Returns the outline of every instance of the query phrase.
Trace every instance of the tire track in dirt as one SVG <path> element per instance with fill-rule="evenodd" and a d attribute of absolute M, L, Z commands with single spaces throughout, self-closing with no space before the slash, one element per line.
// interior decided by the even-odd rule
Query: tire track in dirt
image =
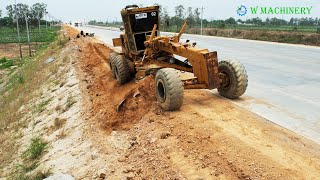
<path fill-rule="evenodd" d="M 120 87 L 117 82 L 112 77 L 107 62 L 110 51 L 106 46 L 98 43 L 88 43 L 82 48 L 84 55 L 81 65 L 81 69 L 85 76 L 85 82 L 88 84 L 86 88 L 90 96 L 92 104 L 90 111 L 91 115 L 95 117 L 103 128 L 108 131 L 115 130 L 128 130 L 138 121 L 149 111 L 149 107 L 153 105 L 155 101 L 154 93 L 150 93 L 153 88 L 153 82 L 152 77 L 147 78 L 137 83 L 133 82 L 130 82 Z M 120 112 L 116 111 L 118 106 L 124 99 Z"/>

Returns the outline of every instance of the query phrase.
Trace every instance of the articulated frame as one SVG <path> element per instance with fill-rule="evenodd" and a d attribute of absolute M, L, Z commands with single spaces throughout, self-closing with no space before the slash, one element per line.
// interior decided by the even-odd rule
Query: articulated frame
<path fill-rule="evenodd" d="M 152 59 L 152 55 L 156 52 L 163 51 L 170 54 L 179 56 L 187 58 L 189 62 L 192 66 L 192 68 L 187 68 L 174 64 L 167 63 L 154 61 L 153 62 L 159 66 L 166 67 L 171 67 L 180 70 L 194 73 L 195 78 L 185 81 L 185 89 L 212 89 L 220 87 L 220 80 L 219 76 L 218 63 L 217 52 L 209 52 L 208 49 L 201 49 L 193 47 L 187 43 L 179 43 L 180 38 L 186 26 L 187 22 L 186 22 L 177 36 L 169 37 L 158 37 L 154 38 L 151 34 L 150 39 L 145 42 L 146 48 L 144 55 Z M 156 28 L 156 24 L 153 30 L 153 32 Z"/>
<path fill-rule="evenodd" d="M 209 52 L 208 49 L 204 49 L 194 48 L 195 44 L 192 45 L 188 43 L 180 43 L 180 38 L 184 32 L 187 24 L 187 20 L 177 36 L 169 37 L 159 36 L 155 37 L 155 33 L 158 29 L 156 24 L 155 24 L 151 34 L 145 42 L 145 50 L 142 58 L 140 54 L 129 52 L 124 52 L 133 62 L 135 66 L 136 70 L 136 77 L 139 78 L 145 77 L 150 71 L 159 69 L 164 68 L 173 68 L 179 70 L 188 72 L 193 73 L 195 78 L 184 80 L 184 87 L 187 89 L 214 89 L 220 87 L 221 81 L 219 77 L 218 62 L 217 52 Z M 187 67 L 162 61 L 153 57 L 156 53 L 163 52 L 168 56 L 176 55 L 187 58 L 188 62 L 193 66 Z M 124 42 L 125 39 L 123 34 L 120 38 L 113 39 L 114 46 L 122 46 L 123 50 L 127 51 L 127 48 L 123 45 L 127 43 Z"/>

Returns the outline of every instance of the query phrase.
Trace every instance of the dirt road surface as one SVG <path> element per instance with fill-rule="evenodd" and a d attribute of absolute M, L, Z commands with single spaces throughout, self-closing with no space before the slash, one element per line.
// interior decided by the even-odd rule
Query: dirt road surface
<path fill-rule="evenodd" d="M 320 146 L 298 135 L 280 127 L 251 112 L 207 91 L 201 90 L 186 90 L 183 105 L 180 111 L 170 112 L 164 112 L 158 107 L 154 93 L 153 80 L 151 76 L 138 82 L 131 81 L 130 83 L 120 86 L 112 77 L 108 65 L 110 49 L 94 39 L 86 37 L 74 40 L 79 47 L 79 58 L 75 64 L 83 98 L 83 117 L 89 128 L 85 130 L 85 136 L 93 141 L 92 148 L 96 148 L 100 154 L 108 155 L 112 158 L 102 160 L 106 167 L 105 174 L 108 179 L 126 178 L 131 179 L 149 179 L 153 178 L 160 179 L 316 179 L 320 177 Z M 68 31 L 70 36 L 74 37 L 77 32 L 69 27 Z M 78 178 L 92 177 L 89 172 L 86 177 L 78 177 L 75 172 L 74 176 Z M 123 105 L 117 110 L 118 105 L 125 99 Z"/>

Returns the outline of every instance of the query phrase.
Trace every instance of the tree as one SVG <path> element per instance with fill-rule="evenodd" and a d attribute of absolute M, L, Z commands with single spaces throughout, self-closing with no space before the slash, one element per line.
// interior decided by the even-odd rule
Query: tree
<path fill-rule="evenodd" d="M 87 23 L 90 25 L 96 25 L 97 23 L 97 21 L 96 20 L 92 20 Z"/>
<path fill-rule="evenodd" d="M 261 18 L 257 17 L 256 18 L 252 18 L 252 23 L 255 25 L 264 25 L 264 24 Z"/>
<path fill-rule="evenodd" d="M 238 18 L 237 22 L 243 24 L 245 22 L 243 20 L 239 19 Z"/>
<path fill-rule="evenodd" d="M 194 15 L 195 23 L 200 23 L 200 12 L 199 8 L 196 8 L 194 11 Z"/>
<path fill-rule="evenodd" d="M 273 18 L 271 18 L 270 23 L 271 25 L 275 25 L 280 26 L 278 25 L 283 25 L 287 24 L 287 21 L 285 20 L 279 19 L 275 17 Z"/>
<path fill-rule="evenodd" d="M 167 29 L 170 25 L 170 19 L 169 15 L 167 11 L 167 8 L 166 7 L 162 9 L 161 14 L 160 20 L 161 20 L 162 27 L 166 30 L 167 30 Z"/>
<path fill-rule="evenodd" d="M 175 7 L 175 16 L 180 18 L 183 19 L 184 19 L 184 11 L 185 9 L 183 5 L 179 5 Z"/>
<path fill-rule="evenodd" d="M 29 7 L 28 5 L 20 3 L 16 4 L 18 5 L 8 5 L 6 8 L 8 12 L 9 18 L 10 18 L 15 21 L 16 21 L 17 18 L 21 27 L 23 23 L 24 25 L 25 17 L 25 16 L 30 14 Z"/>
<path fill-rule="evenodd" d="M 31 11 L 31 15 L 32 17 L 41 19 L 45 16 L 46 12 L 47 5 L 43 3 L 36 3 L 35 5 L 34 3 L 30 9 Z"/>
<path fill-rule="evenodd" d="M 28 14 L 29 12 L 29 6 L 25 4 L 19 3 L 16 5 L 8 5 L 6 8 L 8 12 L 9 17 L 13 19 L 16 19 L 16 14 L 18 19 L 20 18 L 24 18 L 25 14 Z"/>
<path fill-rule="evenodd" d="M 268 17 L 265 21 L 266 26 L 267 25 L 270 25 L 271 23 L 271 21 Z"/>
<path fill-rule="evenodd" d="M 31 23 L 35 26 L 37 26 L 38 20 L 42 19 L 46 14 L 47 12 L 47 5 L 43 3 L 35 3 L 35 5 L 34 3 L 30 9 L 31 12 L 30 13 Z"/>
<path fill-rule="evenodd" d="M 188 24 L 189 26 L 193 26 L 195 24 L 195 20 L 194 15 L 192 9 L 192 7 L 188 7 L 187 14 L 187 18 L 186 19 L 188 20 Z"/>
<path fill-rule="evenodd" d="M 184 14 L 184 10 L 185 10 L 183 5 L 179 5 L 175 7 L 175 16 L 173 18 L 173 22 L 177 25 L 177 30 L 176 28 L 177 32 L 179 28 L 178 27 L 181 27 L 185 18 L 183 17 L 185 17 Z"/>
<path fill-rule="evenodd" d="M 234 18 L 230 17 L 229 19 L 225 20 L 225 23 L 228 24 L 237 24 L 236 20 Z"/>
<path fill-rule="evenodd" d="M 319 26 L 320 24 L 320 18 L 316 18 L 315 21 L 315 25 Z"/>
<path fill-rule="evenodd" d="M 2 24 L 1 21 L 2 11 L 0 9 L 0 29 Z"/>
<path fill-rule="evenodd" d="M 10 27 L 14 26 L 12 19 L 8 17 L 2 17 L 4 18 L 0 18 L 0 23 L 2 27 Z"/>

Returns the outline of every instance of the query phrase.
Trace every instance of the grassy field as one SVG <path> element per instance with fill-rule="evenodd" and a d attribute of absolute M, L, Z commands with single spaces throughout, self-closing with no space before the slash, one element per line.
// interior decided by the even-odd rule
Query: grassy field
<path fill-rule="evenodd" d="M 30 29 L 30 41 L 33 42 L 52 42 L 56 36 L 57 32 L 60 28 L 61 27 L 54 27 L 48 28 L 48 32 L 43 26 L 40 32 L 39 30 L 34 28 Z M 16 29 L 13 28 L 3 27 L 1 28 L 0 29 L 0 44 L 9 43 L 16 43 L 18 42 L 17 33 Z M 25 29 L 20 29 L 21 42 L 23 43 L 27 43 L 27 33 Z"/>

